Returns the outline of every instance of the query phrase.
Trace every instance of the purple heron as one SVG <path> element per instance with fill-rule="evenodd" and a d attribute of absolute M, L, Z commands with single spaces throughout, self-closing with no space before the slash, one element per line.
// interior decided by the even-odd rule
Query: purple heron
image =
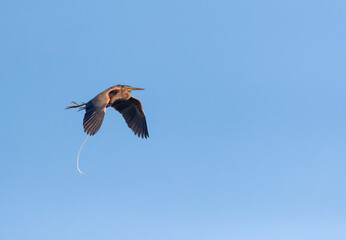
<path fill-rule="evenodd" d="M 149 137 L 145 115 L 140 100 L 135 98 L 131 97 L 131 91 L 136 90 L 145 90 L 141 88 L 135 88 L 130 86 L 122 85 L 116 85 L 100 93 L 88 102 L 80 104 L 73 102 L 76 105 L 69 106 L 65 109 L 79 108 L 79 111 L 86 109 L 83 121 L 84 132 L 91 136 L 98 132 L 102 124 L 105 114 L 107 107 L 112 107 L 121 113 L 126 122 L 128 126 L 138 137 L 145 138 Z"/>

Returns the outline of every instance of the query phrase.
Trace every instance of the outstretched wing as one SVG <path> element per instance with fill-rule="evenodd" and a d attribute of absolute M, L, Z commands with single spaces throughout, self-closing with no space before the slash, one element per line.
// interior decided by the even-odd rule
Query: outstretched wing
<path fill-rule="evenodd" d="M 86 112 L 84 116 L 83 122 L 84 130 L 87 134 L 92 136 L 93 135 L 97 133 L 101 126 L 104 118 L 105 112 L 106 110 L 105 105 L 99 106 L 95 105 L 91 99 L 86 105 Z"/>
<path fill-rule="evenodd" d="M 114 108 L 121 113 L 125 120 L 129 128 L 133 131 L 135 135 L 138 135 L 138 137 L 146 138 L 149 137 L 146 120 L 140 100 L 132 97 L 127 100 L 118 100 L 113 103 L 112 106 Z"/>

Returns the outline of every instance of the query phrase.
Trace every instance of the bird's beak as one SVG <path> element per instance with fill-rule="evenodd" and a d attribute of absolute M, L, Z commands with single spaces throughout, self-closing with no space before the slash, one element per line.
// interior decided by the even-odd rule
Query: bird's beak
<path fill-rule="evenodd" d="M 129 87 L 128 90 L 132 91 L 133 90 L 146 90 L 142 88 Z"/>

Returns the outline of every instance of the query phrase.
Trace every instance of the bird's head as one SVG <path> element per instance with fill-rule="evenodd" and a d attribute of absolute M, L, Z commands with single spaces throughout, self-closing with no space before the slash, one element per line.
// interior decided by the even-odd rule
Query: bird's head
<path fill-rule="evenodd" d="M 117 99 L 129 99 L 131 96 L 131 91 L 136 90 L 145 90 L 142 88 L 137 88 L 125 85 L 118 85 L 109 90 L 116 90 Z"/>

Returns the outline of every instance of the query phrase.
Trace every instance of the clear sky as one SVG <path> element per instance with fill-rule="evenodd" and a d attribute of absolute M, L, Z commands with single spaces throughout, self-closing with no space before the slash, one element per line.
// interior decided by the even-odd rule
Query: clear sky
<path fill-rule="evenodd" d="M 1 117 L 0 140 L 1 151 L 0 172 L 0 239 L 13 240 L 126 239 L 143 240 L 227 240 L 346 239 L 346 14 L 346 1 L 297 0 L 283 1 L 266 0 L 230 1 L 164 0 L 134 1 L 14 1 L 0 1 L 0 59 Z M 147 89 L 132 94 L 142 101 L 151 137 L 147 140 L 139 139 L 127 127 L 121 115 L 113 109 L 108 109 L 101 130 L 86 142 L 80 158 L 80 166 L 85 175 L 80 175 L 76 169 L 77 153 L 86 136 L 82 128 L 83 112 L 63 110 L 71 101 L 86 102 L 105 89 L 116 84 L 124 84 Z"/>

